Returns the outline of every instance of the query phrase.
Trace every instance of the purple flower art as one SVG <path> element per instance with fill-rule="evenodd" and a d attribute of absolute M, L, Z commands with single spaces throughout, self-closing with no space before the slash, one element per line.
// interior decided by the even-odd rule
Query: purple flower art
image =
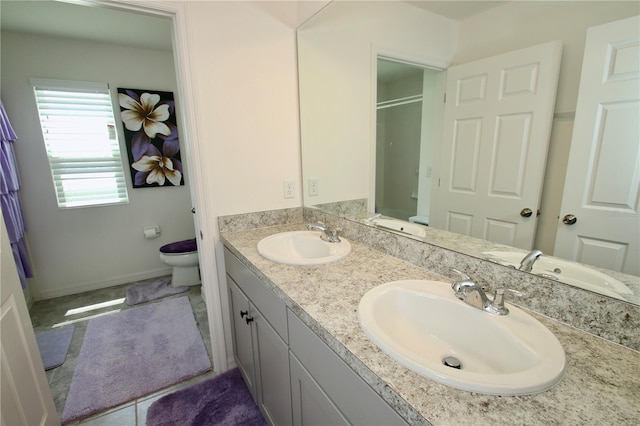
<path fill-rule="evenodd" d="M 134 188 L 184 185 L 178 130 L 176 124 L 174 96 L 172 92 L 166 92 L 130 89 L 118 88 L 118 94 L 121 116 L 124 126 L 125 139 Z"/>

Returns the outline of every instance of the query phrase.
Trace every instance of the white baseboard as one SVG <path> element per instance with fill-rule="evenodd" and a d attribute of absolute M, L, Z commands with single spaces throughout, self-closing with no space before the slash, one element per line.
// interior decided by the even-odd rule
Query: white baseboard
<path fill-rule="evenodd" d="M 44 289 L 39 289 L 39 300 L 43 300 L 85 292 L 114 286 L 124 284 L 150 279 L 162 276 L 171 275 L 172 271 L 170 267 L 132 274 L 124 275 L 108 279 L 108 280 L 97 281 L 68 287 L 50 290 Z"/>
<path fill-rule="evenodd" d="M 232 369 L 237 367 L 236 361 L 234 356 L 232 356 L 227 358 L 227 366 L 228 370 Z"/>

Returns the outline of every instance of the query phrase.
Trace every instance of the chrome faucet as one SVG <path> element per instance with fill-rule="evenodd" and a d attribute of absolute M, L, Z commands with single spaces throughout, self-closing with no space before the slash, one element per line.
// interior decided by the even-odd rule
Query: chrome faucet
<path fill-rule="evenodd" d="M 339 232 L 342 230 L 338 229 L 330 230 L 324 223 L 320 222 L 314 224 L 309 224 L 307 227 L 308 230 L 318 230 L 322 232 L 320 238 L 325 241 L 332 243 L 340 243 L 341 241 L 339 237 Z"/>
<path fill-rule="evenodd" d="M 533 266 L 536 261 L 543 253 L 539 250 L 534 249 L 529 252 L 521 261 L 520 265 L 518 269 L 525 272 L 531 272 Z"/>
<path fill-rule="evenodd" d="M 379 218 L 383 215 L 380 213 L 376 213 L 370 217 L 363 219 L 362 222 L 371 226 L 376 224 L 375 219 Z"/>
<path fill-rule="evenodd" d="M 483 287 L 474 282 L 469 276 L 454 268 L 449 268 L 462 278 L 452 283 L 452 288 L 457 298 L 472 306 L 490 313 L 498 315 L 506 315 L 510 312 L 504 303 L 504 292 L 508 291 L 517 296 L 522 296 L 522 293 L 514 290 L 501 288 L 496 290 L 494 294 L 493 299 L 489 299 L 485 292 Z"/>

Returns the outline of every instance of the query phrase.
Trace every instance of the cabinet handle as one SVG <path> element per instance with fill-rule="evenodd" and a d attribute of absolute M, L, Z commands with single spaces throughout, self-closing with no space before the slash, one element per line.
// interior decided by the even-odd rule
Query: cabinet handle
<path fill-rule="evenodd" d="M 252 317 L 248 317 L 247 315 L 247 318 L 245 320 L 247 324 L 249 324 L 254 321 L 254 318 Z"/>
<path fill-rule="evenodd" d="M 248 315 L 248 311 L 242 311 L 241 309 L 240 314 L 241 318 L 242 318 Z"/>

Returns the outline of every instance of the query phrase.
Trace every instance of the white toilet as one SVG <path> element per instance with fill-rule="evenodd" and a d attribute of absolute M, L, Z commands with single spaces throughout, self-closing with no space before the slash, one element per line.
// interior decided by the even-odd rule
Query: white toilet
<path fill-rule="evenodd" d="M 197 249 L 196 238 L 170 243 L 165 245 L 160 248 L 160 258 L 162 262 L 172 267 L 172 277 L 171 286 L 173 287 L 197 285 L 201 283 L 198 254 Z"/>

